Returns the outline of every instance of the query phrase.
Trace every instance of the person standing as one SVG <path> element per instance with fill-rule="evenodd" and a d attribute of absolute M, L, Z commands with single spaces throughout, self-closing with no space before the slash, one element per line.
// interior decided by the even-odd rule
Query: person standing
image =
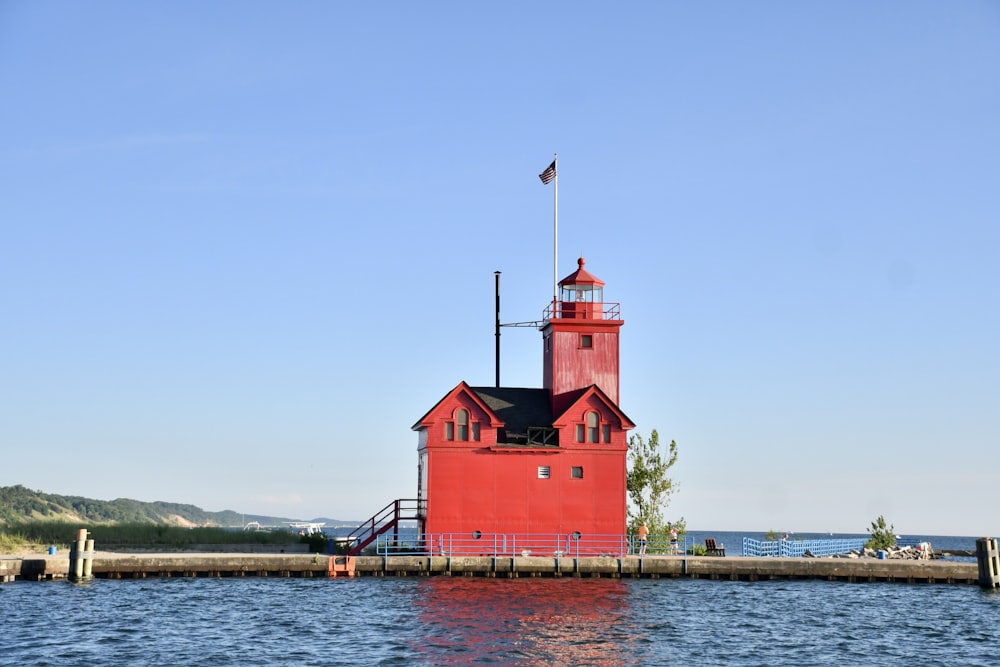
<path fill-rule="evenodd" d="M 670 554 L 679 554 L 678 541 L 678 532 L 675 526 L 670 526 Z"/>
<path fill-rule="evenodd" d="M 640 557 L 645 555 L 649 530 L 645 522 L 642 522 L 638 529 L 639 553 Z"/>

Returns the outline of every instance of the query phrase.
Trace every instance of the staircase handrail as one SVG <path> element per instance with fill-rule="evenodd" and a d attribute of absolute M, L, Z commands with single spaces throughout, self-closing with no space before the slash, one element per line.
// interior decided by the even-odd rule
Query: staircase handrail
<path fill-rule="evenodd" d="M 380 535 L 397 526 L 400 520 L 416 520 L 421 518 L 419 499 L 396 499 L 377 512 L 371 517 L 345 536 L 344 541 L 350 546 L 349 551 L 350 555 L 355 555 L 360 552 Z"/>

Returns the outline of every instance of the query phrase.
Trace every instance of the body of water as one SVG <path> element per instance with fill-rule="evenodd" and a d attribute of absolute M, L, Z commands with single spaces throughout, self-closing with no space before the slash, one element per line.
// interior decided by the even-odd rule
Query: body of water
<path fill-rule="evenodd" d="M 801 581 L 740 582 L 681 579 L 493 579 L 440 577 L 425 578 L 285 579 L 280 578 L 97 580 L 85 584 L 20 582 L 0 585 L 0 666 L 45 666 L 204 665 L 214 667 L 257 665 L 681 665 L 839 665 L 843 664 L 994 665 L 1000 646 L 1000 593 L 967 586 Z"/>

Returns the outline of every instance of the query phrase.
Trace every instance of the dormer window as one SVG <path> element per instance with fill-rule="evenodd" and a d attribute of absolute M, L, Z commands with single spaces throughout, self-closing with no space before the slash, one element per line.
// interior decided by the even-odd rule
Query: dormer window
<path fill-rule="evenodd" d="M 478 421 L 474 422 L 470 422 L 470 414 L 468 410 L 464 409 L 458 409 L 454 414 L 454 420 L 445 422 L 445 438 L 449 441 L 469 441 L 471 431 L 471 440 L 476 441 L 480 440 L 481 429 Z"/>
<path fill-rule="evenodd" d="M 594 411 L 590 411 L 585 414 L 583 423 L 577 424 L 577 442 L 582 443 L 586 442 L 595 444 L 600 442 L 611 443 L 611 425 L 608 423 L 601 423 L 599 414 Z"/>

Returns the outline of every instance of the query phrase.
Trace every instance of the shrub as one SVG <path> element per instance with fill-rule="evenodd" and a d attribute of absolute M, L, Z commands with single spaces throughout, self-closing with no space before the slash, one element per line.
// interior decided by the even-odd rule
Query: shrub
<path fill-rule="evenodd" d="M 894 547 L 896 543 L 893 524 L 887 525 L 884 516 L 880 515 L 867 530 L 871 535 L 871 537 L 864 547 L 876 550 Z"/>
<path fill-rule="evenodd" d="M 324 533 L 314 533 L 306 535 L 301 535 L 299 538 L 299 542 L 308 544 L 310 553 L 326 553 L 329 549 L 329 539 Z"/>

